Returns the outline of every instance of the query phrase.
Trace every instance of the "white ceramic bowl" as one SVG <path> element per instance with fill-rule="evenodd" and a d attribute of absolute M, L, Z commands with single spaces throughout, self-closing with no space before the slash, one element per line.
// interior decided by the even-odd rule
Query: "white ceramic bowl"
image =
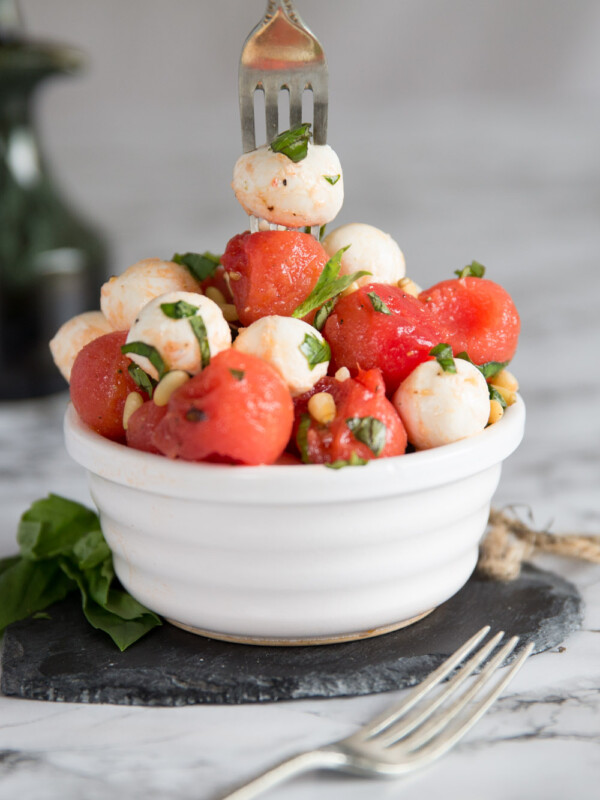
<path fill-rule="evenodd" d="M 216 638 L 264 644 L 303 644 L 351 640 L 383 633 L 415 621 L 452 596 L 466 583 L 476 564 L 479 541 L 487 524 L 490 502 L 500 476 L 501 462 L 515 450 L 524 435 L 525 407 L 520 397 L 500 421 L 473 438 L 431 450 L 370 462 L 365 466 L 332 470 L 320 465 L 244 467 L 174 461 L 112 443 L 88 429 L 70 406 L 65 417 L 66 449 L 88 472 L 92 497 L 100 512 L 102 528 L 113 553 L 116 572 L 123 585 L 138 600 L 176 625 Z"/>

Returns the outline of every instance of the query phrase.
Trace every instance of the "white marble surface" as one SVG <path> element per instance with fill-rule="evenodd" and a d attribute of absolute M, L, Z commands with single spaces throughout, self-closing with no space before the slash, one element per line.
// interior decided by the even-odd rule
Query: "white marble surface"
<path fill-rule="evenodd" d="M 600 296 L 600 111 L 582 104 L 465 100 L 406 104 L 404 124 L 398 125 L 398 109 L 372 108 L 366 122 L 335 131 L 346 172 L 348 201 L 341 219 L 377 223 L 397 237 L 406 254 L 410 274 L 423 286 L 442 279 L 474 258 L 488 265 L 490 275 L 512 291 L 523 318 L 522 342 L 514 364 L 528 408 L 527 435 L 518 452 L 507 462 L 495 502 L 529 505 L 538 523 L 560 531 L 600 532 L 599 300 Z M 391 695 L 233 707 L 145 708 L 53 704 L 0 697 L 0 798 L 75 800 L 209 798 L 278 759 L 347 734 L 398 697 Z M 539 561 L 575 582 L 586 603 L 584 626 L 558 650 L 533 657 L 495 706 L 456 749 L 435 766 L 409 779 L 387 783 L 319 773 L 304 776 L 268 795 L 293 800 L 376 798 L 442 798 L 446 800 L 595 799 L 600 771 L 600 565 L 544 559 Z M 101 154 L 92 160 L 83 140 L 66 153 L 57 148 L 57 159 L 70 175 L 85 174 L 87 186 L 98 187 L 93 202 L 111 235 L 122 262 L 179 249 L 182 241 L 217 250 L 244 222 L 231 197 L 209 211 L 196 183 L 185 179 L 195 156 L 195 139 L 190 131 L 175 151 L 150 136 L 145 163 L 162 163 L 161 176 L 170 175 L 179 190 L 167 196 L 140 195 L 149 180 L 142 161 L 130 160 L 130 141 L 106 140 Z M 0 555 L 13 552 L 16 520 L 31 501 L 51 491 L 89 502 L 83 474 L 65 455 L 61 440 L 61 421 L 66 395 L 45 400 L 0 406 Z M 228 138 L 218 143 L 218 107 L 209 134 L 214 136 L 210 159 L 202 149 L 195 165 L 215 184 L 234 156 Z M 103 162 L 128 177 L 117 192 L 102 178 Z"/>

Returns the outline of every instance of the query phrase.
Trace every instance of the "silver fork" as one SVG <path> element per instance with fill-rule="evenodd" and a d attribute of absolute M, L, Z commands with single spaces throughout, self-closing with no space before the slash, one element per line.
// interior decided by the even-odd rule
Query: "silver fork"
<path fill-rule="evenodd" d="M 290 128 L 302 124 L 302 99 L 304 90 L 311 90 L 313 95 L 313 135 L 315 144 L 325 144 L 327 135 L 328 90 L 328 70 L 323 48 L 315 36 L 302 21 L 291 0 L 269 0 L 263 19 L 251 32 L 245 42 L 241 54 L 239 72 L 239 98 L 242 133 L 243 152 L 247 152 L 256 148 L 254 97 L 256 90 L 264 92 L 267 142 L 271 142 L 279 132 L 278 101 L 280 90 L 289 91 Z"/>
<path fill-rule="evenodd" d="M 325 144 L 327 136 L 328 96 L 328 70 L 324 52 L 319 41 L 300 18 L 291 0 L 269 0 L 262 20 L 251 32 L 244 43 L 240 59 L 238 87 L 243 151 L 248 152 L 256 148 L 256 133 L 254 101 L 257 90 L 264 93 L 267 144 L 271 143 L 280 130 L 279 109 L 279 95 L 282 90 L 289 92 L 289 129 L 302 123 L 302 104 L 304 90 L 312 91 L 313 103 L 312 128 L 314 144 Z M 250 216 L 250 230 L 254 232 L 259 229 L 259 219 Z M 318 237 L 319 229 L 317 225 L 311 232 Z"/>
<path fill-rule="evenodd" d="M 464 644 L 427 678 L 412 690 L 402 702 L 376 717 L 350 736 L 312 751 L 301 753 L 280 763 L 229 794 L 222 796 L 220 800 L 248 800 L 291 776 L 313 769 L 327 768 L 367 776 L 401 776 L 427 765 L 448 751 L 480 718 L 515 675 L 534 648 L 533 642 L 527 645 L 511 666 L 491 688 L 487 688 L 496 671 L 515 648 L 519 638 L 514 636 L 483 666 L 479 675 L 463 693 L 457 691 L 498 645 L 505 633 L 500 631 L 471 656 L 468 660 L 437 693 L 433 691 L 477 646 L 490 633 L 487 625 Z M 487 690 L 480 699 L 474 699 L 485 686 Z"/>

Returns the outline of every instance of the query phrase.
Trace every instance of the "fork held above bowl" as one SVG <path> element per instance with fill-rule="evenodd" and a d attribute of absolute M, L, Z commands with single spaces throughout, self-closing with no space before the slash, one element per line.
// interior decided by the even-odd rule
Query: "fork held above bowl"
<path fill-rule="evenodd" d="M 325 144 L 327 135 L 328 89 L 328 71 L 324 51 L 319 41 L 302 21 L 291 0 L 269 0 L 263 19 L 251 32 L 243 46 L 239 70 L 239 98 L 242 133 L 243 152 L 248 152 L 256 148 L 254 97 L 256 91 L 264 92 L 267 143 L 271 142 L 279 132 L 280 127 L 294 127 L 302 123 L 302 100 L 305 89 L 313 92 L 313 135 L 315 144 Z M 290 125 L 280 126 L 278 103 L 280 90 L 289 91 Z"/>

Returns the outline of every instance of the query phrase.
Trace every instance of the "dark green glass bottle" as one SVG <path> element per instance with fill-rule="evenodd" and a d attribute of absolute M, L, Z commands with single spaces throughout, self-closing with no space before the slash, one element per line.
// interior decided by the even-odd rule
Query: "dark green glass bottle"
<path fill-rule="evenodd" d="M 45 165 L 32 117 L 32 100 L 41 81 L 50 75 L 74 73 L 81 65 L 81 57 L 75 49 L 33 41 L 25 37 L 19 27 L 8 23 L 18 15 L 15 4 L 0 0 L 0 400 L 39 396 L 65 389 L 66 384 L 51 360 L 48 343 L 62 323 L 76 314 L 99 308 L 99 289 L 106 276 L 106 250 L 102 239 L 67 204 L 56 187 Z"/>

